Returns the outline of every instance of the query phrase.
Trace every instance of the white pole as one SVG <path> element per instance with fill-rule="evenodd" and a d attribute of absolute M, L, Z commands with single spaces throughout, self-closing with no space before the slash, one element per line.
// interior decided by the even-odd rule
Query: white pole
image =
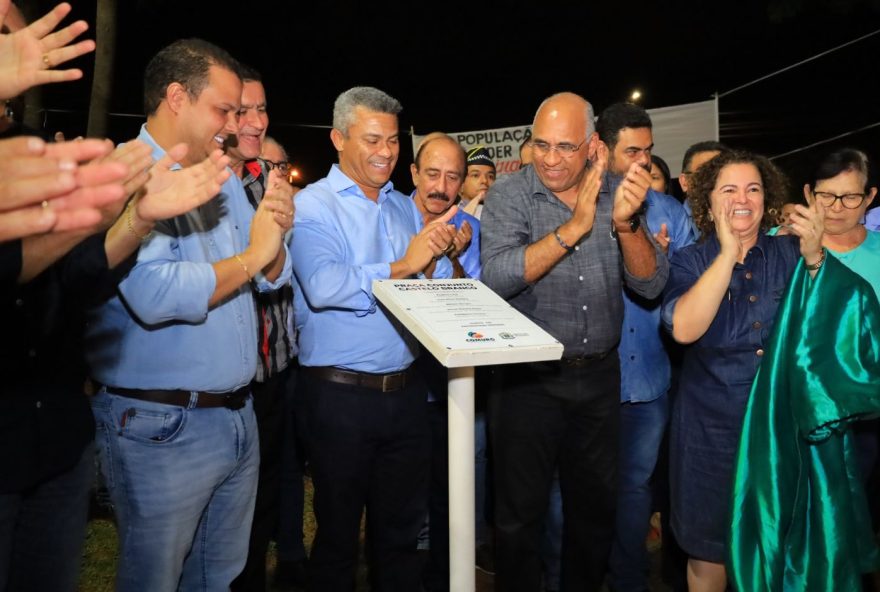
<path fill-rule="evenodd" d="M 448 369 L 448 437 L 449 471 L 450 590 L 457 592 L 475 592 L 475 473 L 474 450 L 474 367 Z"/>

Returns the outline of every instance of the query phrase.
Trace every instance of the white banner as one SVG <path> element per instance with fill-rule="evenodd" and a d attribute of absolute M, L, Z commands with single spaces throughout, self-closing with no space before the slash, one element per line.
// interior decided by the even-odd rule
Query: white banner
<path fill-rule="evenodd" d="M 647 110 L 653 123 L 654 154 L 664 159 L 668 165 L 673 178 L 677 177 L 681 171 L 681 163 L 687 148 L 698 142 L 718 139 L 717 105 L 715 99 L 707 101 Z"/>
<path fill-rule="evenodd" d="M 520 169 L 519 148 L 526 136 L 527 132 L 531 129 L 531 125 L 520 126 L 487 130 L 449 133 L 466 151 L 477 146 L 485 146 L 496 167 L 496 175 L 499 176 L 515 172 Z M 417 153 L 418 147 L 425 136 L 413 134 L 413 154 Z"/>
<path fill-rule="evenodd" d="M 717 105 L 715 100 L 647 110 L 653 122 L 654 153 L 666 161 L 674 179 L 680 172 L 681 162 L 688 147 L 697 142 L 709 140 L 718 140 L 718 128 Z M 448 133 L 467 150 L 481 145 L 486 147 L 495 163 L 498 176 L 515 172 L 520 169 L 519 147 L 532 125 L 519 126 L 486 130 Z M 413 153 L 415 154 L 424 136 L 413 134 Z"/>

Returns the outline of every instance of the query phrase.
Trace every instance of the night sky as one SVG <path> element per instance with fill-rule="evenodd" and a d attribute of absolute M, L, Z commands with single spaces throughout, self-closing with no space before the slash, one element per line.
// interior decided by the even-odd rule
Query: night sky
<path fill-rule="evenodd" d="M 647 5 L 628 2 L 553 3 L 534 1 L 527 4 L 480 2 L 391 3 L 247 1 L 119 0 L 118 41 L 113 112 L 141 115 L 142 73 L 149 56 L 176 38 L 198 36 L 216 43 L 262 72 L 269 100 L 270 132 L 285 144 L 308 182 L 324 176 L 335 157 L 326 130 L 303 126 L 329 125 L 335 96 L 352 85 L 375 85 L 402 101 L 401 131 L 463 131 L 529 123 L 540 100 L 556 91 L 569 90 L 583 94 L 599 110 L 640 88 L 646 109 L 703 100 L 879 29 L 880 0 L 737 2 L 672 2 Z M 751 149 L 772 156 L 880 121 L 880 34 L 822 58 L 721 99 L 721 139 L 729 145 Z M 87 80 L 46 91 L 44 107 L 73 111 L 67 114 L 49 113 L 47 128 L 75 135 L 85 131 L 90 83 L 90 59 L 82 58 Z M 776 160 L 798 186 L 804 182 L 814 159 L 833 148 L 850 145 L 864 149 L 875 159 L 880 155 L 880 126 L 819 148 Z M 111 121 L 112 138 L 120 141 L 136 134 L 142 119 L 116 116 Z M 394 180 L 399 189 L 410 190 L 407 168 L 412 156 L 405 137 Z M 74 1 L 74 17 L 94 22 L 94 6 Z"/>

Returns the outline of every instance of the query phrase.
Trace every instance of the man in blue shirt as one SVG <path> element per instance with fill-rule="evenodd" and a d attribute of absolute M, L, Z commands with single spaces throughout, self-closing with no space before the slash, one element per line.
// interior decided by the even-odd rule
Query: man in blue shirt
<path fill-rule="evenodd" d="M 452 267 L 443 254 L 450 247 L 455 230 L 448 223 L 456 207 L 426 226 L 413 201 L 395 190 L 389 180 L 399 154 L 398 101 L 374 87 L 356 87 L 342 93 L 335 101 L 331 139 L 340 157 L 327 176 L 297 193 L 292 255 L 294 274 L 294 313 L 300 337 L 300 376 L 298 380 L 298 423 L 306 443 L 315 492 L 313 504 L 318 525 L 309 564 L 311 590 L 323 592 L 347 591 L 354 589 L 360 519 L 366 505 L 372 581 L 376 590 L 419 590 L 420 565 L 415 543 L 427 509 L 430 443 L 427 415 L 427 393 L 423 380 L 409 368 L 419 350 L 417 341 L 381 309 L 372 293 L 372 280 L 421 276 L 450 277 Z"/>
<path fill-rule="evenodd" d="M 239 179 L 232 175 L 212 201 L 181 216 L 159 222 L 143 240 L 136 263 L 127 278 L 118 285 L 118 296 L 91 312 L 86 338 L 92 377 L 102 387 L 92 401 L 100 460 L 116 513 L 120 543 L 116 590 L 226 589 L 245 564 L 256 487 L 259 443 L 248 389 L 257 364 L 256 319 L 251 283 L 261 290 L 275 289 L 290 278 L 290 266 L 281 237 L 290 223 L 291 205 L 265 197 L 255 215 L 248 203 Z M 148 64 L 145 75 L 145 110 L 148 118 L 138 138 L 152 147 L 155 159 L 182 141 L 189 151 L 180 163 L 185 167 L 200 161 L 238 130 L 237 118 L 242 91 L 237 62 L 223 50 L 199 39 L 177 41 L 159 52 Z"/>
<path fill-rule="evenodd" d="M 621 372 L 621 436 L 617 514 L 610 564 L 612 586 L 615 592 L 646 591 L 649 566 L 645 543 L 651 511 L 651 480 L 669 413 L 667 396 L 671 378 L 670 361 L 661 338 L 659 299 L 649 300 L 635 295 L 624 288 L 624 315 L 619 352 Z M 597 131 L 609 150 L 609 174 L 623 177 L 633 162 L 650 171 L 653 144 L 652 123 L 645 109 L 630 103 L 617 103 L 606 108 L 597 119 Z M 668 255 L 694 242 L 696 233 L 683 207 L 672 197 L 649 189 L 645 201 L 645 217 L 649 231 Z"/>

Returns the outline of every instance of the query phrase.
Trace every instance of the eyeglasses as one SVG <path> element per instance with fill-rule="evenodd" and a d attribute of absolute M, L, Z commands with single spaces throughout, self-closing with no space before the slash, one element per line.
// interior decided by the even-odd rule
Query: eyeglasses
<path fill-rule="evenodd" d="M 866 197 L 865 193 L 852 193 L 840 195 L 828 192 L 813 191 L 813 194 L 817 201 L 827 208 L 831 208 L 838 199 L 844 207 L 848 209 L 855 209 L 861 206 Z"/>
<path fill-rule="evenodd" d="M 290 164 L 288 161 L 284 161 L 276 162 L 268 160 L 264 160 L 267 167 L 270 171 L 276 169 L 284 176 L 288 175 L 290 168 Z"/>
<path fill-rule="evenodd" d="M 550 144 L 544 141 L 538 140 L 532 140 L 531 143 L 534 153 L 540 156 L 544 156 L 555 149 L 562 158 L 569 158 L 580 149 L 580 148 L 586 141 L 586 139 L 577 145 L 569 143 Z"/>

